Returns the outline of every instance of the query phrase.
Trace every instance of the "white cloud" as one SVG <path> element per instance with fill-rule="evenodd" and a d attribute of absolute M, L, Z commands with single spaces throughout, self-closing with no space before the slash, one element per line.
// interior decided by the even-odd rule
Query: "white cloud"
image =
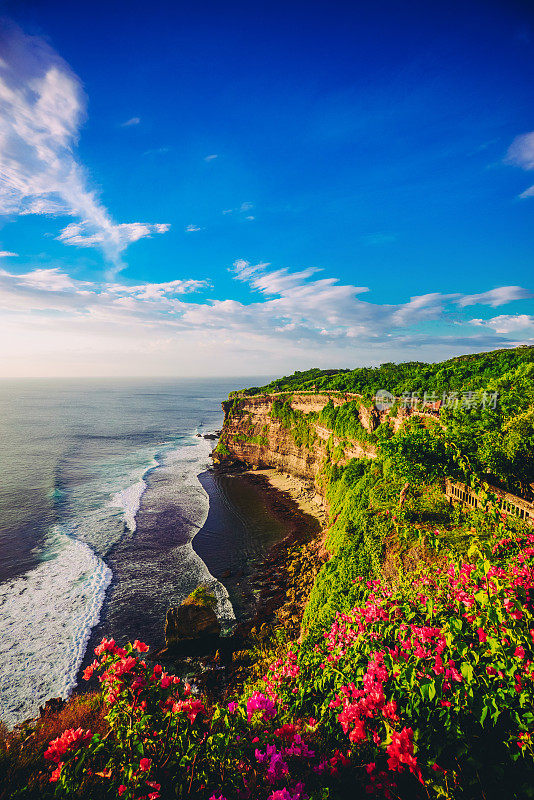
<path fill-rule="evenodd" d="M 91 285 L 84 283 L 78 282 L 78 284 L 58 268 L 50 268 L 46 269 L 35 269 L 30 272 L 16 276 L 15 280 L 23 285 L 46 291 L 62 291 L 74 289 L 78 286 L 87 285 Z"/>
<path fill-rule="evenodd" d="M 508 151 L 505 162 L 519 167 L 525 170 L 534 170 L 534 131 L 521 135 L 515 138 Z M 534 196 L 534 186 L 530 186 L 519 195 L 520 199 L 525 199 Z"/>
<path fill-rule="evenodd" d="M 506 162 L 520 167 L 526 170 L 530 170 L 534 169 L 534 131 L 516 137 L 512 143 L 507 153 Z"/>
<path fill-rule="evenodd" d="M 160 283 L 149 283 L 132 286 L 114 285 L 112 284 L 106 287 L 110 293 L 133 295 L 138 299 L 143 300 L 161 300 L 167 297 L 186 294 L 202 289 L 209 285 L 207 281 L 196 280 L 192 279 L 182 280 L 181 279 Z"/>
<path fill-rule="evenodd" d="M 235 213 L 239 215 L 244 219 L 248 221 L 253 221 L 255 218 L 255 216 L 249 213 L 254 207 L 253 203 L 246 201 L 235 208 L 229 208 L 222 210 L 222 215 L 229 215 Z"/>
<path fill-rule="evenodd" d="M 0 257 L 17 257 L 18 255 L 17 253 L 9 251 L 0 251 Z"/>
<path fill-rule="evenodd" d="M 462 296 L 456 301 L 460 308 L 477 304 L 489 305 L 495 307 L 515 301 L 532 297 L 531 293 L 519 286 L 503 286 L 482 293 Z"/>
<path fill-rule="evenodd" d="M 78 229 L 74 234 L 70 224 L 60 234 L 60 240 L 66 243 L 100 247 L 107 258 L 117 269 L 122 266 L 120 256 L 129 243 L 154 232 L 164 232 L 169 227 L 133 223 L 117 225 L 89 185 L 88 176 L 76 156 L 76 146 L 81 126 L 86 116 L 86 99 L 79 80 L 64 60 L 40 38 L 26 35 L 12 24 L 0 22 L 0 46 L 3 55 L 0 61 L 0 215 L 37 214 L 52 216 L 71 216 L 77 218 Z"/>
<path fill-rule="evenodd" d="M 207 162 L 210 162 L 218 158 L 218 154 L 212 154 L 207 156 L 203 159 Z"/>
<path fill-rule="evenodd" d="M 11 346 L 0 353 L 1 374 L 198 374 L 208 368 L 217 375 L 232 370 L 234 374 L 280 372 L 308 366 L 341 366 L 408 358 L 433 360 L 453 354 L 510 345 L 520 336 L 524 342 L 534 335 L 532 315 L 503 315 L 486 321 L 465 319 L 463 332 L 458 326 L 458 310 L 448 316 L 459 295 L 425 294 L 397 304 L 380 304 L 362 300 L 368 287 L 344 284 L 312 267 L 295 271 L 239 260 L 230 269 L 235 278 L 250 287 L 252 294 L 247 301 L 230 298 L 195 298 L 194 293 L 206 290 L 210 283 L 196 279 L 175 279 L 164 282 L 127 284 L 114 281 L 82 281 L 57 268 L 38 268 L 19 275 L 0 269 L 0 310 L 4 334 Z"/>
<path fill-rule="evenodd" d="M 483 327 L 488 327 L 501 334 L 506 334 L 530 330 L 534 335 L 534 316 L 526 314 L 518 315 L 500 315 L 487 320 L 479 319 L 474 319 L 470 321 L 474 324 Z"/>
<path fill-rule="evenodd" d="M 89 247 L 104 244 L 106 240 L 106 231 L 96 229 L 86 222 L 80 223 L 71 223 L 65 227 L 57 238 L 65 244 Z M 123 223 L 114 226 L 114 237 L 119 248 L 123 250 L 131 243 L 137 241 L 142 238 L 149 237 L 154 233 L 163 233 L 170 229 L 170 224 Z"/>
<path fill-rule="evenodd" d="M 121 122 L 121 127 L 129 127 L 138 125 L 141 121 L 139 117 L 132 117 L 126 121 L 122 123 Z"/>
<path fill-rule="evenodd" d="M 186 232 L 197 232 L 201 230 L 202 228 L 193 224 L 189 224 L 185 229 Z"/>

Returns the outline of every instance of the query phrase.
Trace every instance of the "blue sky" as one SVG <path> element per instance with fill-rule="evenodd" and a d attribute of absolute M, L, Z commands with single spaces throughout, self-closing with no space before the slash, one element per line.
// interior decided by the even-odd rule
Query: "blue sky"
<path fill-rule="evenodd" d="M 534 341 L 533 269 L 534 161 L 534 9 L 531 3 L 510 2 L 238 3 L 35 2 L 0 2 L 0 318 L 9 347 L 0 355 L 0 375 L 152 375 L 281 373 L 313 366 L 353 366 L 393 360 L 435 360 L 457 354 Z"/>

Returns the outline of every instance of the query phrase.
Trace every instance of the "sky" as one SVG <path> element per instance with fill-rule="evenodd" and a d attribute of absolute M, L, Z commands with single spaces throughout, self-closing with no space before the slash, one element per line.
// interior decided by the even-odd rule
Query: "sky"
<path fill-rule="evenodd" d="M 314 367 L 351 367 L 409 360 L 434 361 L 461 354 L 534 343 L 534 3 L 509 0 L 330 2 L 181 2 L 0 0 L 0 377 L 276 375 Z"/>

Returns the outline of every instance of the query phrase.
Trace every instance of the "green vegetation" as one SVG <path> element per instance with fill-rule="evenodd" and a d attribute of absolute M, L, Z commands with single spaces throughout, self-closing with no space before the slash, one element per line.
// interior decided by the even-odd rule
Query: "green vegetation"
<path fill-rule="evenodd" d="M 435 364 L 412 362 L 338 371 L 313 369 L 275 380 L 265 387 L 246 390 L 245 394 L 264 392 L 332 391 L 362 394 L 362 400 L 352 400 L 336 407 L 331 399 L 316 419 L 320 424 L 331 429 L 337 438 L 380 445 L 382 452 L 410 482 L 428 481 L 447 475 L 469 480 L 472 474 L 527 498 L 531 497 L 534 478 L 534 346 L 459 357 Z M 415 418 L 394 436 L 385 423 L 372 430 L 361 422 L 361 410 L 364 403 L 368 408 L 378 389 L 386 389 L 399 398 L 410 393 L 431 400 L 446 398 L 440 413 L 441 432 L 426 419 L 424 425 Z M 287 398 L 274 398 L 272 415 L 291 431 L 297 444 L 310 447 L 314 436 L 309 424 L 315 416 L 292 410 L 290 393 Z M 227 402 L 231 413 L 239 413 L 239 396 Z M 390 418 L 398 412 L 401 405 L 398 400 L 390 411 Z"/>
<path fill-rule="evenodd" d="M 445 410 L 438 420 L 409 414 L 397 431 L 354 400 L 309 415 L 292 408 L 290 395 L 273 399 L 271 418 L 291 434 L 298 448 L 316 448 L 316 423 L 332 431 L 318 479 L 328 502 L 330 524 L 322 541 L 289 547 L 284 575 L 292 577 L 278 628 L 260 630 L 248 671 L 224 702 L 212 703 L 143 655 L 147 647 L 138 641 L 123 648 L 105 639 L 95 652 L 97 659 L 85 673 L 101 672 L 102 697 L 79 709 L 79 718 L 60 736 L 57 726 L 30 726 L 29 730 L 0 735 L 0 765 L 8 776 L 6 797 L 36 798 L 56 796 L 96 800 L 118 796 L 128 800 L 196 797 L 200 800 L 351 800 L 370 796 L 386 800 L 521 800 L 534 797 L 534 534 L 531 523 L 503 513 L 485 483 L 487 477 L 528 496 L 534 473 L 534 360 L 532 347 L 454 359 L 441 365 L 384 365 L 376 370 L 332 371 L 310 370 L 272 383 L 269 391 L 340 387 L 370 397 L 379 387 L 392 391 L 499 391 L 499 403 L 482 408 L 467 404 Z M 448 503 L 441 489 L 446 476 L 461 478 L 478 491 L 482 506 L 475 510 Z M 238 395 L 226 402 L 227 421 L 239 417 L 239 439 L 260 441 L 269 431 L 258 432 Z M 372 442 L 377 458 L 346 461 L 345 450 L 355 441 Z M 37 765 L 45 747 L 43 729 L 55 733 L 46 755 L 51 767 L 50 785 Z M 200 586 L 189 599 L 210 606 L 215 598 Z M 232 442 L 224 430 L 217 451 L 232 454 Z M 307 596 L 300 632 L 297 620 Z"/>
<path fill-rule="evenodd" d="M 353 392 L 372 399 L 380 389 L 385 389 L 399 397 L 405 392 L 433 392 L 439 397 L 445 392 L 482 390 L 494 387 L 494 382 L 508 374 L 518 376 L 521 370 L 534 365 L 534 346 L 525 346 L 517 348 L 463 356 L 432 364 L 420 362 L 386 363 L 378 367 L 364 367 L 351 370 L 328 370 L 312 369 L 274 380 L 266 386 L 244 390 L 244 394 L 270 393 L 284 391 L 340 391 Z"/>
<path fill-rule="evenodd" d="M 205 586 L 199 585 L 186 599 L 183 604 L 196 605 L 213 609 L 217 607 L 217 600 L 213 593 L 210 592 Z"/>
<path fill-rule="evenodd" d="M 330 400 L 320 413 L 317 420 L 320 425 L 330 428 L 337 437 L 364 442 L 373 443 L 377 441 L 377 435 L 374 431 L 369 432 L 361 423 L 359 413 L 362 404 L 357 401 L 351 401 L 338 406 L 334 406 L 333 400 Z"/>
<path fill-rule="evenodd" d="M 271 418 L 277 420 L 285 428 L 290 431 L 295 443 L 299 447 L 303 447 L 310 448 L 316 440 L 316 435 L 314 430 L 310 423 L 316 421 L 317 416 L 314 412 L 305 414 L 301 411 L 292 408 L 290 398 L 282 400 L 275 398 L 272 403 Z"/>

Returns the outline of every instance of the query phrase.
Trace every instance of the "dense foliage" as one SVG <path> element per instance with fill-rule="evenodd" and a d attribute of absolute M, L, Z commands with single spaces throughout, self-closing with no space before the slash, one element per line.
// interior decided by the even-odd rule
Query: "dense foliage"
<path fill-rule="evenodd" d="M 353 595 L 336 610 L 335 603 L 303 641 L 286 646 L 270 664 L 262 681 L 228 703 L 211 705 L 194 693 L 189 685 L 156 665 L 148 665 L 141 641 L 122 648 L 105 639 L 96 650 L 97 659 L 86 673 L 100 672 L 109 732 L 104 736 L 82 728 L 68 730 L 51 742 L 45 757 L 51 764 L 50 778 L 61 794 L 86 797 L 162 798 L 181 797 L 281 800 L 335 797 L 435 798 L 532 797 L 534 704 L 534 534 L 491 509 L 461 522 L 472 526 L 472 543 L 463 559 L 450 552 L 446 532 L 436 530 L 426 543 L 437 549 L 436 561 L 397 581 L 369 577 L 374 565 L 373 548 L 338 581 L 351 584 Z M 387 481 L 376 470 L 354 465 L 333 478 L 333 484 L 358 485 L 373 506 L 367 512 L 388 537 L 398 537 L 409 522 L 388 513 Z M 340 553 L 344 546 L 340 531 L 332 531 L 330 545 Z"/>
<path fill-rule="evenodd" d="M 378 367 L 364 367 L 351 370 L 328 370 L 312 369 L 274 380 L 266 386 L 245 390 L 245 394 L 270 393 L 284 391 L 300 391 L 323 390 L 355 392 L 372 399 L 378 390 L 385 389 L 399 397 L 405 392 L 418 392 L 422 396 L 426 390 L 441 396 L 444 392 L 461 391 L 470 391 L 492 387 L 495 380 L 526 365 L 534 365 L 534 346 L 523 347 L 457 357 L 443 362 L 431 363 L 418 362 L 386 363 Z"/>

